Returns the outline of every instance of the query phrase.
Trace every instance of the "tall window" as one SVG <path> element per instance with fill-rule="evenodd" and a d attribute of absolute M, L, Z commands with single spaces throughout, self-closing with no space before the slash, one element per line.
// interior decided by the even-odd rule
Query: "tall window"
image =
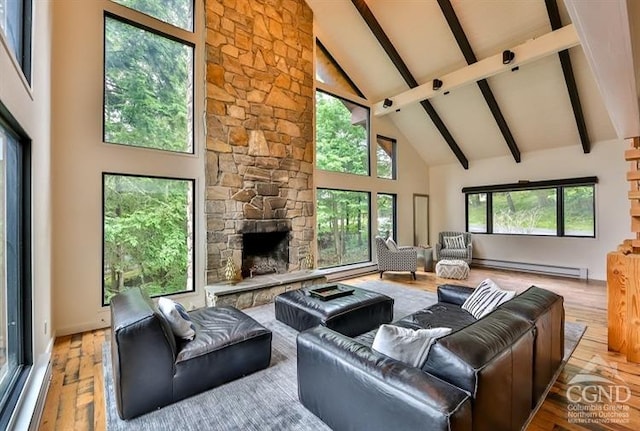
<path fill-rule="evenodd" d="M 4 36 L 9 48 L 13 53 L 27 79 L 30 80 L 31 54 L 31 16 L 32 0 L 0 0 L 0 31 Z"/>
<path fill-rule="evenodd" d="M 370 193 L 363 192 L 326 189 L 318 188 L 317 193 L 317 224 L 318 246 L 318 266 L 323 268 L 363 262 L 370 261 Z"/>
<path fill-rule="evenodd" d="M 167 151 L 163 157 L 184 162 L 185 153 L 196 154 L 194 111 L 196 86 L 204 85 L 194 79 L 195 64 L 198 51 L 199 37 L 194 32 L 194 0 L 114 0 L 105 3 L 104 22 L 104 84 L 103 141 L 109 145 L 110 151 L 123 151 L 122 156 L 146 157 L 151 149 Z M 108 305 L 113 296 L 131 287 L 140 287 L 154 297 L 195 291 L 195 285 L 195 179 L 181 167 L 173 167 L 182 163 L 163 162 L 158 172 L 154 171 L 118 173 L 118 164 L 110 165 L 111 172 L 103 172 L 103 267 L 102 305 Z M 124 150 L 122 145 L 137 148 Z M 124 9 L 113 2 L 130 8 Z"/>
<path fill-rule="evenodd" d="M 107 15 L 105 21 L 104 137 L 105 142 L 180 152 L 193 152 L 193 85 L 193 47 L 169 37 L 142 29 Z"/>
<path fill-rule="evenodd" d="M 552 236 L 595 237 L 595 189 L 596 177 L 580 178 L 532 182 L 464 188 L 463 191 L 466 195 L 466 216 L 467 230 L 471 232 L 484 233 Z"/>
<path fill-rule="evenodd" d="M 32 361 L 31 354 L 31 337 L 30 324 L 31 320 L 30 283 L 31 266 L 29 229 L 30 223 L 28 180 L 29 176 L 26 149 L 18 137 L 0 117 L 0 429 L 5 428 Z"/>
<path fill-rule="evenodd" d="M 340 172 L 361 175 L 370 175 L 369 150 L 369 109 L 355 103 L 317 90 L 316 95 L 316 162 L 317 168 L 322 170 Z"/>
<path fill-rule="evenodd" d="M 187 180 L 108 174 L 103 175 L 104 208 L 103 212 L 104 248 L 103 303 L 108 304 L 114 295 L 130 287 L 138 286 L 144 289 L 152 296 L 164 295 L 193 290 L 193 181 Z"/>
<path fill-rule="evenodd" d="M 390 237 L 396 239 L 396 194 L 391 194 L 377 193 L 377 219 L 378 233 L 377 235 L 383 238 L 388 238 Z"/>
<path fill-rule="evenodd" d="M 391 179 L 396 179 L 396 159 L 397 143 L 395 139 L 385 137 L 378 135 L 377 138 L 377 148 L 376 152 L 377 158 L 377 174 L 378 178 Z"/>

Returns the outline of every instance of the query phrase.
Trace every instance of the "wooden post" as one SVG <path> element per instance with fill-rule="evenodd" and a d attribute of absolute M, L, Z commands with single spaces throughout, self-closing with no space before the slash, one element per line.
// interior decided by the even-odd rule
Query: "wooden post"
<path fill-rule="evenodd" d="M 621 252 L 612 252 L 607 255 L 607 288 L 608 304 L 608 349 L 626 355 L 626 349 L 627 345 L 625 332 L 627 311 L 626 302 L 626 267 L 625 255 Z"/>
<path fill-rule="evenodd" d="M 631 229 L 635 234 L 635 238 L 626 240 L 619 247 L 617 252 L 612 252 L 607 255 L 608 324 L 608 349 L 626 355 L 627 360 L 631 362 L 640 363 L 640 137 L 631 138 L 631 148 L 625 151 L 625 160 L 630 161 L 630 169 L 627 173 L 627 179 L 631 185 L 628 194 L 630 202 Z"/>
<path fill-rule="evenodd" d="M 627 340 L 626 355 L 629 362 L 640 363 L 640 254 L 631 254 L 626 257 L 626 318 L 627 332 L 626 336 Z"/>

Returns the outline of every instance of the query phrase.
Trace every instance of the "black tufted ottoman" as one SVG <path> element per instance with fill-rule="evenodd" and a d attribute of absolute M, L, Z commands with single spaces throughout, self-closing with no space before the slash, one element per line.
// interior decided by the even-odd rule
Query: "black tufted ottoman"
<path fill-rule="evenodd" d="M 316 286 L 290 291 L 277 296 L 275 300 L 275 313 L 276 319 L 299 331 L 307 329 L 318 325 L 322 325 L 348 336 L 354 336 L 369 331 L 384 323 L 389 323 L 393 318 L 393 308 L 394 300 L 386 295 L 346 285 L 340 285 L 354 290 L 353 294 L 327 300 L 322 300 L 311 296 L 308 291 L 322 286 Z"/>

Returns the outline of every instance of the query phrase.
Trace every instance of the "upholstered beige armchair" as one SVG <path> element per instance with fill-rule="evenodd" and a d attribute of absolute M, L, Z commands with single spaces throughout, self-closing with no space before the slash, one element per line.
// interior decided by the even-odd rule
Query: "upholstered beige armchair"
<path fill-rule="evenodd" d="M 380 237 L 376 237 L 376 243 L 378 266 L 379 274 L 380 272 L 380 279 L 385 271 L 407 271 L 411 272 L 413 279 L 416 280 L 417 260 L 417 251 L 414 247 L 408 246 L 404 247 L 400 247 L 396 250 L 391 250 L 388 246 L 384 239 Z"/>
<path fill-rule="evenodd" d="M 472 235 L 468 232 L 443 231 L 439 233 L 439 241 L 436 245 L 436 260 L 449 259 L 463 260 L 469 264 L 472 262 Z"/>

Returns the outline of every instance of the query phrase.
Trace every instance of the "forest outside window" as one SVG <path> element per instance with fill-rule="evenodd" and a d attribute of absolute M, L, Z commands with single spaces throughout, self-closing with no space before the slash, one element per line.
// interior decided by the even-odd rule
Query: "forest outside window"
<path fill-rule="evenodd" d="M 107 305 L 115 294 L 132 287 L 141 287 L 152 296 L 168 295 L 193 290 L 194 214 L 194 181 L 190 180 L 113 174 L 105 173 L 103 179 L 103 305 Z"/>
<path fill-rule="evenodd" d="M 193 12 L 194 4 L 193 0 L 163 0 L 159 1 L 139 0 L 112 0 L 115 2 L 153 17 L 164 22 L 189 31 L 193 31 Z"/>
<path fill-rule="evenodd" d="M 377 193 L 377 223 L 378 233 L 377 235 L 383 238 L 392 238 L 397 241 L 396 232 L 397 232 L 396 223 L 396 194 Z"/>
<path fill-rule="evenodd" d="M 193 153 L 193 63 L 194 48 L 189 44 L 168 36 L 141 28 L 110 15 L 105 15 L 104 115 L 104 141 L 110 143 L 188 153 Z"/>
<path fill-rule="evenodd" d="M 462 189 L 466 197 L 466 225 L 469 232 L 482 233 L 572 237 L 595 238 L 595 192 L 596 176 L 570 179 L 530 182 L 490 186 L 470 187 Z"/>
<path fill-rule="evenodd" d="M 317 231 L 318 267 L 323 268 L 366 262 L 371 261 L 370 248 L 370 192 L 365 192 L 317 188 Z"/>
<path fill-rule="evenodd" d="M 321 170 L 370 176 L 369 149 L 369 108 L 359 105 L 355 103 L 321 91 L 316 91 L 316 167 Z"/>

